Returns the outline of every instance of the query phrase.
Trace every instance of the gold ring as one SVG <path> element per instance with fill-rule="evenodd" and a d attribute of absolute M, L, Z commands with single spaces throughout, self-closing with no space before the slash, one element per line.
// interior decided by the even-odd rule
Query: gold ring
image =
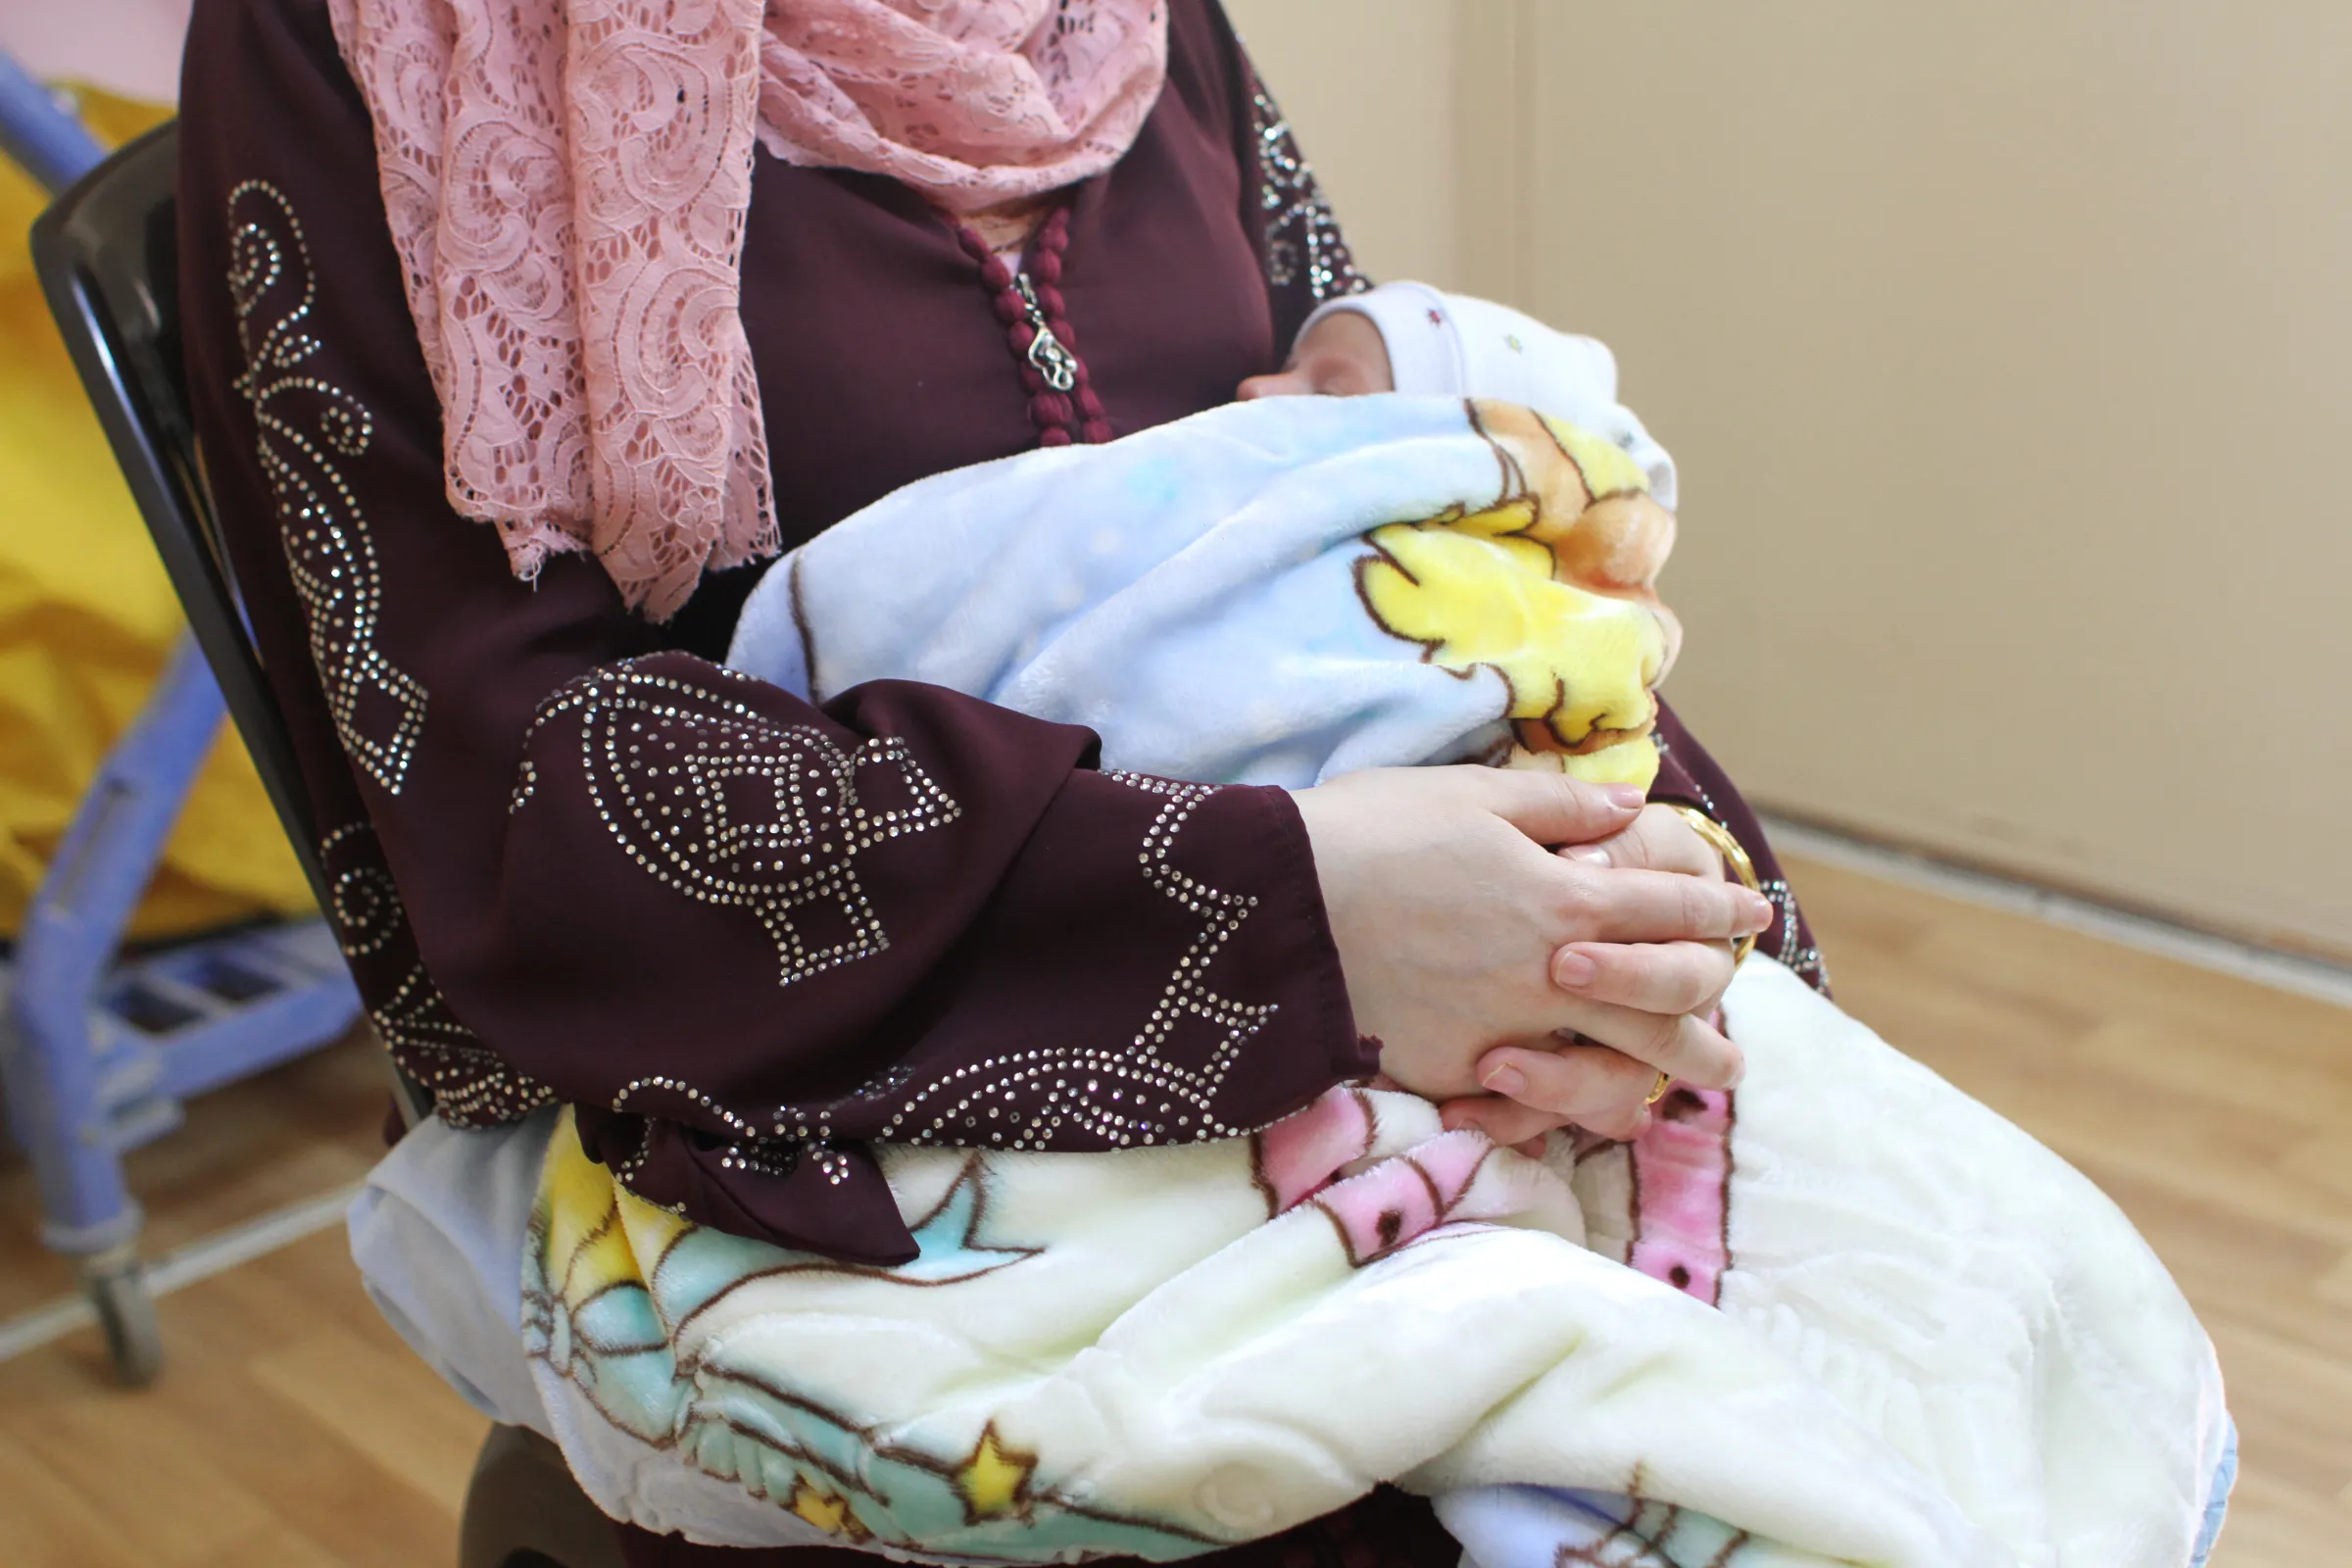
<path fill-rule="evenodd" d="M 1665 1096 L 1671 1082 L 1671 1075 L 1663 1070 L 1659 1070 L 1655 1085 L 1643 1102 L 1643 1105 L 1653 1105 Z"/>
<path fill-rule="evenodd" d="M 1679 804 L 1671 807 L 1701 839 L 1718 854 L 1736 879 L 1751 891 L 1762 895 L 1761 883 L 1750 856 L 1726 827 L 1696 808 Z M 1750 933 L 1734 942 L 1735 966 L 1741 962 L 1756 946 L 1761 933 Z"/>

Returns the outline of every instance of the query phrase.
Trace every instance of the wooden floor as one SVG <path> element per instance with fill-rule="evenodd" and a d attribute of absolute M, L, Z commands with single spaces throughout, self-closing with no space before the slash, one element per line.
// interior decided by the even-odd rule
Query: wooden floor
<path fill-rule="evenodd" d="M 2352 1561 L 2352 1013 L 1824 866 L 1794 867 L 1847 1008 L 2052 1145 L 2118 1198 L 2175 1271 L 2219 1343 L 2242 1435 L 2244 1474 L 2215 1568 L 2321 1568 Z M 453 1561 L 456 1511 L 481 1423 L 414 1361 L 365 1303 L 337 1234 L 329 1232 L 166 1298 L 162 1306 L 169 1360 L 163 1382 L 138 1396 L 109 1389 L 89 1334 L 0 1364 L 0 1563 L 12 1568 L 439 1567 Z M 165 1244 L 348 1180 L 366 1165 L 381 1102 L 366 1054 L 348 1049 L 213 1099 L 179 1137 L 142 1156 L 138 1179 Z M 30 1190 L 22 1172 L 0 1168 L 0 1319 L 64 1288 L 67 1276 L 29 1248 Z"/>
<path fill-rule="evenodd" d="M 187 1122 L 172 1134 L 131 1154 L 127 1182 L 148 1212 L 141 1250 L 148 1258 L 229 1225 L 360 1180 L 383 1152 L 382 1131 L 388 1102 L 382 1061 L 364 1037 L 356 1036 L 340 1045 L 189 1105 Z M 24 1162 L 0 1151 L 0 1323 L 74 1290 L 73 1268 L 38 1246 L 38 1199 Z"/>

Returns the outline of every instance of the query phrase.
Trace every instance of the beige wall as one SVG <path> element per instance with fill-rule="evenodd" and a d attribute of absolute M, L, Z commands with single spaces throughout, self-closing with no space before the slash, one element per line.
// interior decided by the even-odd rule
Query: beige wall
<path fill-rule="evenodd" d="M 145 101 L 169 104 L 176 99 L 181 43 L 187 24 L 192 0 L 0 0 L 0 48 L 39 78 L 91 84 Z"/>
<path fill-rule="evenodd" d="M 1443 284 L 1454 277 L 1456 250 L 1455 226 L 1450 220 L 1455 137 L 1451 65 L 1455 48 L 1454 7 L 1446 0 L 1228 0 L 1226 9 L 1346 221 L 1351 245 L 1364 265 L 1386 277 L 1417 277 Z"/>
<path fill-rule="evenodd" d="M 2352 951 L 2352 9 L 2333 0 L 1984 0 L 1943 8 L 1832 0 L 1617 5 L 1523 0 L 1365 6 L 1358 0 L 1262 0 L 1235 7 L 1372 262 L 1424 269 L 1612 342 L 1633 403 L 1675 451 L 1684 474 L 1683 541 L 1665 584 L 1690 634 L 1670 694 L 1754 796 L 1783 808 L 2231 929 Z M 1447 95 L 1454 178 L 1382 178 L 1378 161 Z M 1430 214 L 1456 217 L 1448 249 L 1427 237 Z"/>

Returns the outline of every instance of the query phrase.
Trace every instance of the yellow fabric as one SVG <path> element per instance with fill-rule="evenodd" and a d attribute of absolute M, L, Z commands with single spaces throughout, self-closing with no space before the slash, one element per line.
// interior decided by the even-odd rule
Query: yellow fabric
<path fill-rule="evenodd" d="M 13 935 L 82 792 L 109 747 L 136 715 L 183 624 L 174 597 L 41 298 L 24 235 L 47 199 L 15 166 L 0 162 L 0 931 Z M 248 756 L 225 724 L 132 925 L 134 937 L 170 936 L 263 913 L 296 913 L 313 907 L 309 890 Z M 124 140 L 167 119 L 171 111 L 85 88 L 78 94 L 86 122 L 109 144 Z"/>
<path fill-rule="evenodd" d="M 1490 534 L 1496 515 L 1518 510 L 1507 506 L 1486 514 L 1387 525 L 1368 535 L 1382 556 L 1359 578 L 1365 602 L 1386 627 L 1428 648 L 1431 662 L 1465 672 L 1481 666 L 1496 669 L 1511 689 L 1507 719 L 1544 722 L 1568 751 L 1553 752 L 1563 771 L 1592 782 L 1651 782 L 1657 755 L 1646 733 L 1655 709 L 1649 689 L 1663 661 L 1663 635 L 1643 606 L 1556 580 L 1553 552 L 1523 536 Z"/>
<path fill-rule="evenodd" d="M 1365 608 L 1392 634 L 1424 645 L 1428 662 L 1464 674 L 1490 668 L 1505 681 L 1516 741 L 1502 765 L 1559 771 L 1590 782 L 1650 785 L 1658 769 L 1652 692 L 1671 659 L 1668 618 L 1650 587 L 1672 533 L 1671 517 L 1649 501 L 1643 471 L 1613 444 L 1569 424 L 1497 406 L 1480 405 L 1481 425 L 1525 480 L 1526 493 L 1483 511 L 1384 525 L 1366 536 L 1379 555 L 1358 571 L 1358 589 Z"/>

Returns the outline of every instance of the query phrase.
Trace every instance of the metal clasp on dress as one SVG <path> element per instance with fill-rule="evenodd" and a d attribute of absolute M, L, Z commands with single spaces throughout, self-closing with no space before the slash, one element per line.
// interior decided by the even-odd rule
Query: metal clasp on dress
<path fill-rule="evenodd" d="M 1054 333 L 1038 301 L 1030 278 L 1025 271 L 1015 275 L 1014 286 L 1021 298 L 1035 335 L 1027 351 L 1027 360 L 1040 373 L 1049 388 L 1061 394 L 1071 391 L 1076 385 L 1076 359 Z"/>

